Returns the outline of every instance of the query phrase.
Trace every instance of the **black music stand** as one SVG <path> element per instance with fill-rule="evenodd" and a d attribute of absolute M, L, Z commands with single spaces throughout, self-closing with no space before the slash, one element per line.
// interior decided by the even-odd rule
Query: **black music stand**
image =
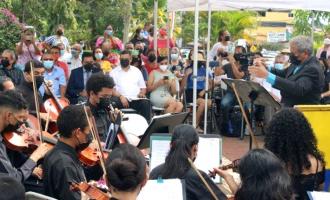
<path fill-rule="evenodd" d="M 140 138 L 141 139 L 137 147 L 141 149 L 148 148 L 150 144 L 150 136 L 154 133 L 166 133 L 164 134 L 172 133 L 174 127 L 180 124 L 183 124 L 187 118 L 189 114 L 189 112 L 183 112 L 179 113 L 176 113 L 162 116 L 155 118 L 153 118 L 151 123 L 145 132 Z"/>
<path fill-rule="evenodd" d="M 258 83 L 251 81 L 247 81 L 239 79 L 222 79 L 227 85 L 233 89 L 232 84 L 233 83 L 234 83 L 239 96 L 245 104 L 246 103 L 250 103 L 250 107 L 251 111 L 250 115 L 250 119 L 252 126 L 252 130 L 254 130 L 254 125 L 253 127 L 254 122 L 254 105 L 270 106 L 278 110 L 281 108 L 281 104 L 274 99 L 265 88 Z M 250 150 L 252 147 L 252 139 L 250 136 L 250 146 L 249 144 Z"/>

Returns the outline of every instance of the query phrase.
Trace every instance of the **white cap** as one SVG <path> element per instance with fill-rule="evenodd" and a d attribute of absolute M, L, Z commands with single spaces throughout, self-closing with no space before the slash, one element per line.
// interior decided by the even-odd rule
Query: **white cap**
<path fill-rule="evenodd" d="M 325 38 L 324 41 L 324 45 L 330 45 L 330 39 L 329 38 Z"/>
<path fill-rule="evenodd" d="M 245 48 L 246 49 L 247 48 L 247 44 L 245 39 L 238 39 L 236 42 L 236 46 L 241 46 Z"/>

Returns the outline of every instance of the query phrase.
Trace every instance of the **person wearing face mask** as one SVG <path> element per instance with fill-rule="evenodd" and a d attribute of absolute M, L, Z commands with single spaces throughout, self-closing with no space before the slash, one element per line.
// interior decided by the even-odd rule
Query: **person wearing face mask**
<path fill-rule="evenodd" d="M 231 42 L 231 40 L 230 33 L 226 30 L 220 30 L 219 33 L 218 37 L 218 41 L 212 48 L 208 56 L 209 61 L 213 61 L 216 56 L 225 52 L 229 53 L 229 46 Z"/>
<path fill-rule="evenodd" d="M 135 47 L 138 42 L 142 44 L 143 46 L 143 52 L 146 52 L 149 45 L 149 41 L 145 38 L 144 39 L 144 35 L 141 28 L 137 28 L 133 37 L 130 41 L 130 42 L 134 44 Z"/>
<path fill-rule="evenodd" d="M 5 76 L 9 78 L 13 81 L 14 85 L 19 85 L 23 80 L 23 74 L 22 70 L 16 68 L 15 65 L 16 58 L 15 53 L 11 50 L 7 50 L 9 49 L 5 50 L 4 50 L 1 56 L 0 69 L 0 76 Z"/>
<path fill-rule="evenodd" d="M 112 99 L 116 104 L 119 109 L 124 108 L 133 108 L 149 122 L 151 118 L 151 106 L 150 102 L 146 97 L 146 85 L 141 72 L 138 68 L 130 65 L 132 59 L 131 55 L 129 51 L 123 51 L 120 56 L 120 60 L 121 66 L 116 68 L 111 71 L 110 75 L 113 79 L 115 83 L 114 96 Z"/>
<path fill-rule="evenodd" d="M 182 103 L 178 101 L 173 97 L 177 92 L 178 88 L 176 86 L 176 77 L 168 69 L 168 64 L 167 57 L 159 57 L 158 59 L 159 69 L 153 70 L 150 74 L 149 79 L 147 84 L 147 88 L 150 93 L 150 100 L 153 106 L 160 108 L 164 108 L 166 113 L 177 113 L 182 112 L 183 107 Z"/>
<path fill-rule="evenodd" d="M 104 55 L 101 48 L 95 48 L 93 52 L 94 58 L 96 63 L 100 65 L 100 69 L 102 70 L 104 74 L 109 74 L 111 72 L 112 68 L 111 64 L 108 60 L 104 59 Z"/>
<path fill-rule="evenodd" d="M 69 71 L 71 72 L 72 70 L 82 66 L 82 62 L 80 54 L 81 54 L 82 50 L 82 48 L 80 44 L 78 43 L 74 43 L 76 44 L 72 45 L 71 50 L 71 54 L 72 56 L 68 63 L 69 67 Z"/>
<path fill-rule="evenodd" d="M 317 50 L 316 56 L 319 60 L 321 58 L 321 54 L 324 52 L 326 52 L 326 55 L 330 55 L 330 36 L 328 35 L 327 35 L 324 40 L 323 45 L 322 47 Z"/>
<path fill-rule="evenodd" d="M 115 37 L 114 38 L 114 33 L 113 29 L 111 25 L 108 25 L 105 31 L 104 30 L 104 35 L 98 38 L 96 42 L 95 47 L 101 47 L 103 43 L 109 43 L 111 47 L 111 49 L 118 52 L 124 50 L 124 46 L 122 42 L 119 38 Z"/>
<path fill-rule="evenodd" d="M 60 60 L 59 59 L 61 55 L 61 48 L 57 46 L 52 46 L 50 50 L 50 54 L 52 54 L 54 62 L 55 65 L 63 70 L 65 75 L 66 80 L 68 80 L 69 76 L 69 67 L 67 63 Z"/>
<path fill-rule="evenodd" d="M 297 36 L 290 41 L 290 65 L 287 69 L 280 70 L 273 68 L 267 70 L 263 62 L 256 62 L 254 66 L 249 67 L 250 74 L 260 78 L 264 78 L 275 88 L 281 91 L 281 97 L 282 95 L 281 103 L 286 107 L 292 107 L 295 105 L 300 105 L 319 104 L 324 82 L 324 75 L 319 62 L 312 54 L 313 50 L 313 45 L 311 40 L 309 37 L 301 36 Z"/>
<path fill-rule="evenodd" d="M 72 71 L 69 79 L 66 93 L 69 99 L 71 104 L 77 104 L 79 100 L 83 102 L 87 101 L 87 96 L 86 89 L 85 91 L 87 81 L 90 77 L 92 74 L 97 73 L 101 71 L 100 69 L 95 67 L 94 64 L 93 52 L 84 52 L 82 56 L 82 66 L 77 68 L 73 70 Z"/>
<path fill-rule="evenodd" d="M 150 173 L 149 179 L 154 180 L 159 178 L 166 179 L 170 179 L 177 178 L 185 180 L 186 190 L 186 200 L 199 200 L 214 199 L 211 194 L 208 190 L 205 185 L 190 164 L 188 158 L 193 161 L 196 159 L 198 151 L 199 136 L 193 126 L 185 124 L 175 126 L 173 133 L 170 144 L 170 149 L 165 159 L 165 163 L 162 164 L 153 169 Z M 218 187 L 205 172 L 199 170 L 199 171 L 205 180 L 214 192 L 218 199 L 221 200 L 227 199 L 227 198 Z"/>
<path fill-rule="evenodd" d="M 65 199 L 76 200 L 81 199 L 81 192 L 70 190 L 70 182 L 78 183 L 87 181 L 85 175 L 83 167 L 79 160 L 79 152 L 88 147 L 92 141 L 92 134 L 85 114 L 83 105 L 70 105 L 62 110 L 57 120 L 57 124 L 60 137 L 56 145 L 45 157 L 43 164 L 43 168 L 44 172 L 43 177 L 45 194 L 57 199 Z"/>
<path fill-rule="evenodd" d="M 88 100 L 87 104 L 91 109 L 93 115 L 95 119 L 99 135 L 102 142 L 105 142 L 109 129 L 111 122 L 108 112 L 109 106 L 111 103 L 111 99 L 113 92 L 114 82 L 112 78 L 108 76 L 101 73 L 96 73 L 98 74 L 93 74 L 87 82 L 86 87 L 87 94 L 88 96 Z"/>
<path fill-rule="evenodd" d="M 13 83 L 10 78 L 9 78 L 5 76 L 0 76 L 0 92 L 2 92 L 10 90 L 14 90 L 15 88 L 15 87 Z"/>
<path fill-rule="evenodd" d="M 9 176 L 22 183 L 26 181 L 34 172 L 33 171 L 37 165 L 37 162 L 49 151 L 50 147 L 42 143 L 19 167 L 14 167 L 10 160 L 3 136 L 4 133 L 9 132 L 16 131 L 23 124 L 24 124 L 28 117 L 28 109 L 26 101 L 20 93 L 14 90 L 4 92 L 0 93 L 0 156 L 0 173 L 8 174 Z"/>
<path fill-rule="evenodd" d="M 55 64 L 54 59 L 52 54 L 45 52 L 42 58 L 43 64 L 45 68 L 44 79 L 52 83 L 52 89 L 55 96 L 68 102 L 70 101 L 65 96 L 67 85 L 63 69 L 59 67 Z M 45 87 L 41 87 L 39 90 L 42 95 L 45 91 Z"/>
<path fill-rule="evenodd" d="M 61 24 L 57 26 L 55 31 L 55 35 L 50 36 L 46 38 L 44 42 L 48 45 L 51 46 L 55 46 L 60 43 L 62 43 L 64 46 L 64 48 L 63 48 L 66 53 L 69 53 L 70 51 L 70 44 L 68 38 L 64 36 L 64 26 Z"/>
<path fill-rule="evenodd" d="M 27 62 L 34 59 L 40 60 L 42 54 L 41 50 L 41 46 L 35 39 L 35 29 L 31 26 L 25 26 L 23 29 L 21 36 L 21 40 L 20 42 L 16 44 L 16 52 L 18 56 L 16 65 L 24 66 L 26 62 Z"/>
<path fill-rule="evenodd" d="M 182 78 L 182 74 L 181 73 L 183 70 L 183 62 L 181 60 L 180 56 L 180 52 L 179 48 L 175 47 L 174 46 L 171 50 L 170 61 L 171 59 L 170 70 L 173 73 L 180 79 Z"/>
<path fill-rule="evenodd" d="M 159 32 L 157 40 L 157 56 L 160 56 L 164 57 L 168 55 L 170 49 L 176 46 L 172 38 L 169 39 L 169 45 L 168 42 L 167 30 L 166 28 L 162 28 L 158 30 L 160 31 Z M 154 49 L 154 41 L 151 41 L 149 47 L 149 49 Z"/>
<path fill-rule="evenodd" d="M 149 49 L 147 53 L 147 56 L 141 55 L 141 58 L 145 65 L 146 71 L 147 69 L 147 71 L 149 75 L 151 71 L 158 68 L 156 52 L 152 49 Z"/>

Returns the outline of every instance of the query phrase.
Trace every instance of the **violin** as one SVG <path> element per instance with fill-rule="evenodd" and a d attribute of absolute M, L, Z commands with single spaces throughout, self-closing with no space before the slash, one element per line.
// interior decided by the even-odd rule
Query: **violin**
<path fill-rule="evenodd" d="M 100 157 L 98 152 L 97 149 L 91 147 L 87 147 L 79 153 L 79 159 L 84 165 L 89 166 L 94 166 L 100 162 Z M 102 153 L 104 158 L 107 159 L 108 155 L 108 152 L 104 152 L 106 151 L 104 150 L 100 153 Z"/>
<path fill-rule="evenodd" d="M 233 169 L 234 172 L 237 172 L 238 171 L 238 167 L 239 165 L 240 159 L 237 159 L 235 160 L 230 164 L 218 167 L 219 169 L 224 170 Z M 215 172 L 211 171 L 209 171 L 209 175 L 211 178 L 215 178 L 216 174 Z"/>
<path fill-rule="evenodd" d="M 89 184 L 85 182 L 80 182 L 82 183 L 71 183 L 71 187 L 70 189 L 74 191 L 80 191 L 85 193 L 90 199 L 97 200 L 108 200 L 110 199 L 110 195 L 109 195 L 98 188 L 94 186 L 90 185 Z"/>
<path fill-rule="evenodd" d="M 54 137 L 54 136 L 45 131 L 34 141 L 31 140 L 31 136 L 27 133 L 25 131 L 23 126 L 19 128 L 24 131 L 21 132 L 17 131 L 13 132 L 5 132 L 3 135 L 4 141 L 6 145 L 6 147 L 10 149 L 15 151 L 24 152 L 28 154 L 31 154 L 41 143 L 40 139 L 41 140 L 45 140 L 44 141 L 51 146 L 55 145 L 57 141 Z M 36 127 L 36 123 L 38 123 L 37 119 L 32 115 L 28 115 L 28 119 L 27 121 L 28 127 L 29 127 L 33 130 L 37 130 Z M 42 137 L 42 139 L 39 138 Z"/>
<path fill-rule="evenodd" d="M 49 85 L 49 83 L 46 83 L 44 80 L 44 85 L 49 92 L 50 92 L 51 98 L 47 99 L 43 104 L 44 109 L 49 115 L 49 117 L 50 121 L 55 122 L 57 119 L 60 113 L 63 109 L 64 108 L 68 106 L 69 104 L 68 102 L 62 99 L 57 98 L 52 89 Z M 56 132 L 57 130 L 56 124 L 52 123 L 51 122 L 49 129 L 50 127 L 50 132 Z"/>

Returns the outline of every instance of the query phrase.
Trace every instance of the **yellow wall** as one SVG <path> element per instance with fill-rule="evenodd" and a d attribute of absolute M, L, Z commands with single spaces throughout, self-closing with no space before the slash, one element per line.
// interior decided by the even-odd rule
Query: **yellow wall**
<path fill-rule="evenodd" d="M 255 39 L 256 39 L 257 43 L 266 42 L 267 40 L 268 31 L 269 32 L 284 32 L 286 31 L 286 27 L 266 27 L 260 26 L 260 23 L 263 22 L 284 22 L 288 24 L 292 24 L 293 20 L 293 17 L 289 17 L 289 13 L 287 12 L 266 12 L 266 16 L 265 17 L 259 16 L 257 18 L 258 25 L 256 29 L 255 30 L 251 30 L 249 31 L 251 36 Z"/>

